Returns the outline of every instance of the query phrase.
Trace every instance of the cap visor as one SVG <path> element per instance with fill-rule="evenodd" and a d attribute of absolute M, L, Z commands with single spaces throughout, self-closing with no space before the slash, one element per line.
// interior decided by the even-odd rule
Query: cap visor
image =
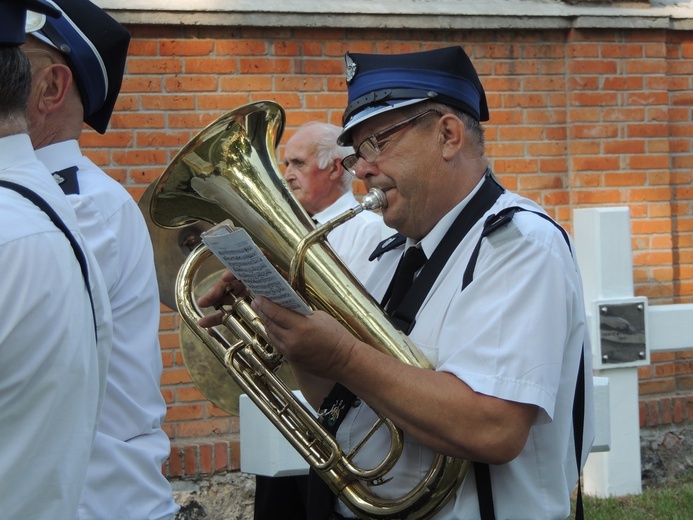
<path fill-rule="evenodd" d="M 420 98 L 416 99 L 396 100 L 380 103 L 376 105 L 369 106 L 358 112 L 353 116 L 344 127 L 342 132 L 337 140 L 338 144 L 345 146 L 353 145 L 352 137 L 351 135 L 354 127 L 375 116 L 400 108 L 418 103 L 426 100 L 429 98 Z"/>

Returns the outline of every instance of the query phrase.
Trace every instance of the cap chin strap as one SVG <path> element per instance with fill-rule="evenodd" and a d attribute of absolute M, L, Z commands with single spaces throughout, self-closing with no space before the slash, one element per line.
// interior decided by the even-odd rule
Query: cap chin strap
<path fill-rule="evenodd" d="M 42 28 L 45 23 L 45 18 L 39 27 L 29 31 L 28 23 L 29 24 L 28 20 L 27 23 L 26 33 L 31 35 L 52 48 L 60 51 L 47 37 L 40 32 L 40 28 Z"/>
<path fill-rule="evenodd" d="M 373 104 L 390 100 L 416 99 L 419 100 L 427 98 L 433 100 L 438 96 L 438 92 L 427 90 L 405 88 L 403 89 L 383 89 L 367 93 L 351 102 L 347 107 L 344 113 L 343 120 L 343 125 L 346 125 L 352 113 L 362 107 L 366 107 Z"/>
<path fill-rule="evenodd" d="M 337 140 L 338 144 L 342 146 L 353 146 L 353 141 L 351 134 L 352 130 L 355 126 L 368 119 L 377 115 L 393 110 L 402 108 L 416 104 L 427 100 L 427 98 L 418 98 L 406 99 L 394 99 L 364 106 L 363 109 L 359 110 L 352 114 L 351 118 L 345 125 Z"/>

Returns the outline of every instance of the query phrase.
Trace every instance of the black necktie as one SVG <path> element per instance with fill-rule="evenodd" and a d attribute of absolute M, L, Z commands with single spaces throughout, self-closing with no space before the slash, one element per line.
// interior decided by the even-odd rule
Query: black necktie
<path fill-rule="evenodd" d="M 416 272 L 420 270 L 426 261 L 426 256 L 422 249 L 418 247 L 409 247 L 406 252 L 396 272 L 392 287 L 392 292 L 387 307 L 388 314 L 392 314 L 398 308 L 413 283 Z"/>

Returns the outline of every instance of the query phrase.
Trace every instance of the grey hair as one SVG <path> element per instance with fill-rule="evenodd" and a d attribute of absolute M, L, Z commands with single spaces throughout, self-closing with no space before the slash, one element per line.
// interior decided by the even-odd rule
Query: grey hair
<path fill-rule="evenodd" d="M 0 117 L 5 120 L 12 119 L 26 119 L 27 107 L 31 89 L 31 66 L 28 58 L 18 46 L 2 46 L 0 50 Z"/>
<path fill-rule="evenodd" d="M 485 141 L 484 128 L 481 123 L 471 116 L 464 112 L 452 106 L 440 103 L 425 101 L 402 109 L 402 114 L 411 115 L 431 109 L 436 110 L 443 114 L 452 114 L 462 121 L 464 124 L 467 135 L 472 137 L 470 145 L 475 153 L 480 157 L 485 154 Z M 415 126 L 426 124 L 425 120 L 415 122 Z"/>
<path fill-rule="evenodd" d="M 353 147 L 341 146 L 337 144 L 337 138 L 342 132 L 342 128 L 332 124 L 316 121 L 303 124 L 303 128 L 314 127 L 317 131 L 317 137 L 314 143 L 317 165 L 320 169 L 324 169 L 337 157 L 340 161 L 345 157 L 353 153 Z M 352 175 L 344 168 L 341 178 L 343 188 L 348 191 L 352 191 Z"/>

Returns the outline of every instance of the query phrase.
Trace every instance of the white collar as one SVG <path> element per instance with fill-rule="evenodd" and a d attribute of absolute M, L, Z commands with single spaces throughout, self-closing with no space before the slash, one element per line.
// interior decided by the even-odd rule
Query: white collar
<path fill-rule="evenodd" d="M 342 196 L 329 206 L 323 210 L 313 215 L 313 219 L 319 223 L 323 224 L 328 221 L 346 211 L 358 205 L 358 202 L 351 191 L 347 191 Z"/>
<path fill-rule="evenodd" d="M 82 155 L 78 142 L 74 139 L 56 143 L 54 143 L 36 150 L 36 155 L 41 162 L 45 164 L 50 171 L 58 171 L 70 167 L 75 166 L 77 160 L 81 159 Z"/>
<path fill-rule="evenodd" d="M 13 168 L 20 164 L 24 164 L 28 161 L 36 161 L 36 156 L 28 133 L 19 133 L 0 138 L 0 170 L 5 170 Z"/>

